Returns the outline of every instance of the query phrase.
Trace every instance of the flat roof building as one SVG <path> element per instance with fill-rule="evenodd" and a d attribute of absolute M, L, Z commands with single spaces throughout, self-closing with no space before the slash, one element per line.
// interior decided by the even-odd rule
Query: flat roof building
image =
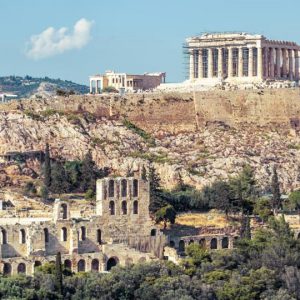
<path fill-rule="evenodd" d="M 199 81 L 205 82 L 223 80 L 230 82 L 245 82 L 271 80 L 280 80 L 299 81 L 299 56 L 300 46 L 294 42 L 270 40 L 262 35 L 242 33 L 214 33 L 212 34 L 206 33 L 198 36 L 187 38 L 186 42 L 184 47 L 189 58 L 188 64 L 189 68 L 189 78 L 190 82 Z"/>

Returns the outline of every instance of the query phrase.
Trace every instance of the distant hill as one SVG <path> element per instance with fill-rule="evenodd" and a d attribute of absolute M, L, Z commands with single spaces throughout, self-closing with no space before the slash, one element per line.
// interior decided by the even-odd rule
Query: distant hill
<path fill-rule="evenodd" d="M 40 78 L 35 78 L 28 75 L 24 77 L 18 76 L 10 76 L 0 77 L 0 93 L 12 93 L 18 95 L 18 98 L 27 98 L 36 95 L 44 97 L 48 97 L 56 94 L 57 90 L 73 91 L 77 94 L 83 94 L 88 92 L 89 90 L 88 86 L 75 83 L 71 81 L 58 79 L 53 79 L 48 77 Z"/>

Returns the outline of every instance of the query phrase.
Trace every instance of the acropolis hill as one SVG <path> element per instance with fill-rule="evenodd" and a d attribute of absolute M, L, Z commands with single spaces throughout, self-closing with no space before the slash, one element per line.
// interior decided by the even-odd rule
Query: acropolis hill
<path fill-rule="evenodd" d="M 224 91 L 220 90 L 201 92 L 194 93 L 152 93 L 127 95 L 121 98 L 117 95 L 108 95 L 57 97 L 47 100 L 30 100 L 2 105 L 0 116 L 0 155 L 10 151 L 43 150 L 47 141 L 51 144 L 52 156 L 62 156 L 69 159 L 82 158 L 89 148 L 98 165 L 110 167 L 113 174 L 124 175 L 129 170 L 137 170 L 150 159 L 154 162 L 165 186 L 170 187 L 176 184 L 179 172 L 187 183 L 200 187 L 217 179 L 237 174 L 245 163 L 255 167 L 257 179 L 264 186 L 268 186 L 270 179 L 270 168 L 276 163 L 283 189 L 288 191 L 299 186 L 300 140 L 298 133 L 300 121 L 300 88 L 292 89 L 275 89 Z M 2 165 L 1 178 L 1 186 L 19 185 L 21 173 L 31 174 L 31 169 L 40 172 L 31 162 L 23 171 L 16 165 Z M 145 130 L 139 132 L 136 128 Z"/>

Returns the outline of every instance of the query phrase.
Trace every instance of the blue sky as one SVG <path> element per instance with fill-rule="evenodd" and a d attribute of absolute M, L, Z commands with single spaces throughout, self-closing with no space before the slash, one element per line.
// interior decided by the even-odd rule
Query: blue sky
<path fill-rule="evenodd" d="M 0 76 L 9 75 L 20 75 L 45 76 L 70 80 L 80 83 L 88 84 L 88 76 L 97 73 L 110 69 L 121 72 L 134 73 L 161 71 L 167 71 L 167 81 L 172 82 L 183 81 L 184 75 L 182 44 L 186 37 L 194 35 L 207 31 L 243 31 L 263 34 L 270 38 L 295 41 L 300 45 L 300 0 L 216 0 L 212 1 L 204 0 L 88 0 L 0 0 L 0 32 L 1 36 L 0 59 Z M 39 40 L 35 42 L 34 55 L 32 50 L 31 36 L 42 34 L 48 27 L 53 27 L 54 31 L 64 27 L 70 29 L 61 33 L 66 36 L 59 50 L 55 48 L 51 50 L 49 46 L 40 47 Z M 72 36 L 73 26 L 84 17 L 86 24 L 85 31 L 80 31 L 81 37 Z"/>

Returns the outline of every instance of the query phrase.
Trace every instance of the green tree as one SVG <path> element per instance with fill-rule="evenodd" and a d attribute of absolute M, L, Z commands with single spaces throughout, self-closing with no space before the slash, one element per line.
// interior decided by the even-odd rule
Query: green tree
<path fill-rule="evenodd" d="M 61 254 L 59 251 L 56 256 L 55 273 L 55 284 L 57 289 L 60 295 L 61 294 L 62 296 L 63 290 L 63 280 L 62 267 L 61 258 Z"/>
<path fill-rule="evenodd" d="M 82 191 L 86 191 L 89 189 L 93 190 L 95 193 L 96 185 L 97 173 L 97 169 L 94 161 L 93 160 L 91 152 L 89 151 L 85 156 L 82 162 L 82 167 L 81 171 L 82 175 L 81 188 Z"/>
<path fill-rule="evenodd" d="M 259 216 L 265 223 L 268 219 L 272 214 L 271 206 L 270 201 L 268 198 L 263 198 L 263 197 L 256 200 L 254 207 L 254 214 L 259 215 Z"/>
<path fill-rule="evenodd" d="M 164 224 L 164 230 L 167 226 L 167 222 L 169 222 L 172 224 L 174 224 L 176 219 L 176 212 L 172 205 L 168 205 L 161 208 L 155 213 L 156 223 L 163 222 Z"/>
<path fill-rule="evenodd" d="M 48 200 L 49 195 L 49 191 L 47 187 L 44 185 L 41 187 L 40 193 L 41 197 L 44 201 L 47 200 Z"/>
<path fill-rule="evenodd" d="M 70 188 L 72 191 L 78 189 L 80 186 L 82 179 L 82 162 L 80 161 L 67 161 L 64 165 L 70 186 Z"/>
<path fill-rule="evenodd" d="M 50 188 L 51 184 L 51 161 L 49 148 L 49 144 L 47 142 L 46 144 L 45 153 L 44 170 L 44 185 L 48 188 Z"/>
<path fill-rule="evenodd" d="M 289 194 L 288 203 L 287 205 L 290 210 L 295 209 L 299 210 L 300 208 L 300 190 L 295 190 L 297 191 L 294 191 Z"/>
<path fill-rule="evenodd" d="M 33 182 L 31 181 L 30 181 L 26 183 L 24 189 L 24 194 L 27 196 L 35 196 L 37 192 L 36 188 Z"/>
<path fill-rule="evenodd" d="M 146 181 L 147 179 L 147 171 L 145 166 L 143 164 L 141 176 L 142 180 Z"/>
<path fill-rule="evenodd" d="M 242 219 L 241 234 L 241 238 L 246 239 L 251 239 L 251 227 L 250 218 L 248 214 L 246 217 L 245 215 Z"/>
<path fill-rule="evenodd" d="M 271 184 L 272 199 L 271 204 L 274 211 L 275 213 L 281 206 L 281 197 L 279 181 L 276 167 L 274 166 L 273 170 L 273 174 Z"/>
<path fill-rule="evenodd" d="M 52 165 L 52 170 L 51 174 L 52 174 L 51 182 L 51 186 L 50 188 L 52 193 L 61 194 L 68 192 L 69 186 L 68 180 L 63 164 L 59 161 Z"/>

